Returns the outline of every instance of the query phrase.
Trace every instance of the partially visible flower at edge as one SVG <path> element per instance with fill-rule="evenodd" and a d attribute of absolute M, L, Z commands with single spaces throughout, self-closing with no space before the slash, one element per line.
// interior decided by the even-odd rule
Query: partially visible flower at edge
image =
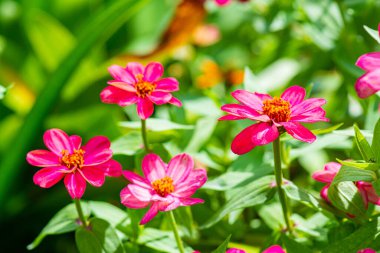
<path fill-rule="evenodd" d="M 182 106 L 181 102 L 170 93 L 179 90 L 178 82 L 174 77 L 161 78 L 164 70 L 162 64 L 155 62 L 151 62 L 145 68 L 142 64 L 135 62 L 129 62 L 125 68 L 117 65 L 113 65 L 107 69 L 114 79 L 108 82 L 109 86 L 103 89 L 100 96 L 103 103 L 117 104 L 122 107 L 134 104 L 137 104 L 137 113 L 141 119 L 147 119 L 153 114 L 154 108 L 154 104 L 159 105 L 169 103 L 178 106 Z"/>
<path fill-rule="evenodd" d="M 263 253 L 286 253 L 284 249 L 280 246 L 278 245 L 275 245 L 271 246 L 262 252 Z"/>
<path fill-rule="evenodd" d="M 376 251 L 370 248 L 366 248 L 364 249 L 360 250 L 356 253 L 376 253 Z"/>
<path fill-rule="evenodd" d="M 227 104 L 222 106 L 221 109 L 229 114 L 221 117 L 219 120 L 236 120 L 247 119 L 259 122 L 246 128 L 235 137 L 230 147 L 234 153 L 240 155 L 248 152 L 257 146 L 265 145 L 277 139 L 281 133 L 286 132 L 296 139 L 305 142 L 311 143 L 315 141 L 316 137 L 312 132 L 299 123 L 314 123 L 320 121 L 330 121 L 325 116 L 325 111 L 320 107 L 326 103 L 326 100 L 321 98 L 312 98 L 304 100 L 306 93 L 305 88 L 298 86 L 292 86 L 285 90 L 280 97 L 272 97 L 269 95 L 256 92 L 250 92 L 243 90 L 237 90 L 231 93 L 234 98 L 240 102 L 240 104 Z"/>
<path fill-rule="evenodd" d="M 177 155 L 171 159 L 168 164 L 164 163 L 158 155 L 151 153 L 144 157 L 142 163 L 142 170 L 145 177 L 139 175 L 130 171 L 123 171 L 124 176 L 131 182 L 120 192 L 121 202 L 127 207 L 137 209 L 146 207 L 150 205 L 149 209 L 139 224 L 145 224 L 155 217 L 159 211 L 167 212 L 181 206 L 188 206 L 203 203 L 204 200 L 197 198 L 190 198 L 207 180 L 207 174 L 205 169 L 194 169 L 194 162 L 191 156 L 185 153 Z"/>
<path fill-rule="evenodd" d="M 110 148 L 110 142 L 105 136 L 96 136 L 89 140 L 86 145 L 82 145 L 82 140 L 80 136 L 75 135 L 69 136 L 63 131 L 59 129 L 50 129 L 45 132 L 43 136 L 43 140 L 46 146 L 50 150 L 34 150 L 29 152 L 26 157 L 29 164 L 42 168 L 34 174 L 33 180 L 35 184 L 43 188 L 50 188 L 64 178 L 64 184 L 72 199 L 80 199 L 84 194 L 86 187 L 86 181 L 96 187 L 102 186 L 105 180 L 105 176 L 117 177 L 121 175 L 122 169 L 120 164 L 116 161 L 112 159 L 112 151 Z"/>
<path fill-rule="evenodd" d="M 235 248 L 231 248 L 227 250 L 226 253 L 246 253 L 245 251 L 240 249 Z M 199 251 L 193 251 L 193 253 L 202 253 Z"/>

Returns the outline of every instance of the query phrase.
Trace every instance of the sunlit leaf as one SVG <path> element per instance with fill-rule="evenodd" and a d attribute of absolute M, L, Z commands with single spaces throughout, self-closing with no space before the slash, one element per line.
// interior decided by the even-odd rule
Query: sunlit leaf
<path fill-rule="evenodd" d="M 369 26 L 363 25 L 364 28 L 368 34 L 380 44 L 380 36 L 378 31 L 368 27 Z"/>
<path fill-rule="evenodd" d="M 357 146 L 364 160 L 368 161 L 369 162 L 375 162 L 376 157 L 368 142 L 363 135 L 360 130 L 355 124 L 354 126 L 355 134 L 355 138 Z"/>

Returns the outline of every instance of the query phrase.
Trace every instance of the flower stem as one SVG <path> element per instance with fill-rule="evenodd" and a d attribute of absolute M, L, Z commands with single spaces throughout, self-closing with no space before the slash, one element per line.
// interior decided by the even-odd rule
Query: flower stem
<path fill-rule="evenodd" d="M 149 147 L 147 135 L 146 124 L 146 120 L 142 119 L 141 120 L 141 127 L 143 142 L 145 151 L 148 153 L 149 153 Z"/>
<path fill-rule="evenodd" d="M 273 151 L 274 157 L 275 173 L 276 183 L 283 212 L 285 222 L 287 227 L 287 231 L 292 232 L 292 227 L 290 221 L 290 213 L 287 205 L 287 201 L 286 196 L 283 189 L 282 188 L 282 180 L 283 174 L 282 176 L 281 161 L 280 140 L 280 138 L 277 138 L 273 143 Z"/>
<path fill-rule="evenodd" d="M 181 238 L 180 238 L 178 230 L 175 219 L 173 212 L 174 211 L 169 211 L 170 220 L 173 231 L 177 244 L 178 248 L 180 253 L 185 253 L 185 252 Z"/>
<path fill-rule="evenodd" d="M 80 202 L 80 200 L 78 199 L 74 199 L 74 201 L 79 217 L 79 218 L 81 222 L 83 227 L 87 227 L 87 225 L 88 225 L 83 213 L 82 208 Z"/>

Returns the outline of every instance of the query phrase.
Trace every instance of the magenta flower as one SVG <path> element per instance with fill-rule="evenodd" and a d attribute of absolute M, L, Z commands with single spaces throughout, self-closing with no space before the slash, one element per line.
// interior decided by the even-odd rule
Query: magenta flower
<path fill-rule="evenodd" d="M 162 64 L 155 62 L 151 62 L 145 67 L 139 63 L 135 62 L 131 62 L 127 64 L 126 68 L 122 68 L 121 66 L 113 65 L 107 69 L 115 80 L 108 81 L 109 86 L 102 90 L 100 96 L 103 103 L 117 104 L 120 106 L 126 106 L 134 104 L 137 104 L 137 113 L 141 119 L 147 119 L 153 114 L 154 108 L 154 104 L 160 105 L 168 103 L 178 106 L 182 106 L 182 103 L 170 93 L 179 90 L 177 79 L 171 77 L 167 78 L 161 78 L 164 70 Z"/>
<path fill-rule="evenodd" d="M 229 114 L 221 117 L 219 120 L 234 120 L 247 119 L 259 122 L 246 128 L 235 137 L 231 145 L 232 151 L 239 155 L 247 153 L 255 147 L 268 144 L 278 138 L 280 134 L 286 131 L 295 138 L 302 141 L 310 143 L 314 142 L 316 138 L 314 134 L 302 125 L 299 122 L 311 123 L 321 121 L 329 121 L 325 116 L 325 111 L 320 107 L 327 102 L 321 98 L 312 98 L 304 100 L 306 93 L 305 89 L 299 86 L 292 86 L 283 92 L 282 97 L 272 97 L 267 94 L 263 94 L 255 92 L 253 93 L 243 90 L 237 90 L 232 92 L 232 96 L 241 103 L 239 104 L 225 104 L 221 109 Z"/>
<path fill-rule="evenodd" d="M 367 248 L 365 249 L 360 250 L 356 253 L 376 253 L 376 251 L 370 248 Z"/>
<path fill-rule="evenodd" d="M 139 175 L 130 171 L 123 171 L 124 175 L 131 183 L 120 192 L 121 202 L 127 207 L 136 209 L 140 208 L 144 208 L 151 204 L 150 208 L 139 224 L 145 224 L 155 217 L 159 211 L 169 211 L 181 206 L 188 206 L 205 202 L 198 198 L 190 198 L 206 181 L 208 176 L 205 169 L 194 169 L 194 160 L 187 154 L 180 154 L 172 158 L 166 165 L 158 155 L 152 153 L 145 156 L 142 162 L 142 170 L 145 177 Z"/>
<path fill-rule="evenodd" d="M 274 245 L 270 247 L 263 251 L 262 253 L 286 253 L 284 249 L 280 246 L 278 245 Z"/>
<path fill-rule="evenodd" d="M 217 5 L 222 6 L 228 5 L 231 1 L 232 0 L 214 0 Z"/>
<path fill-rule="evenodd" d="M 235 248 L 230 248 L 232 249 L 229 249 L 225 252 L 228 253 L 247 253 L 243 250 Z"/>
<path fill-rule="evenodd" d="M 72 199 L 80 199 L 84 194 L 86 187 L 86 181 L 96 187 L 102 186 L 105 180 L 105 176 L 117 177 L 121 175 L 122 169 L 120 164 L 112 159 L 112 153 L 109 140 L 105 137 L 101 136 L 92 137 L 86 145 L 81 146 L 82 138 L 76 135 L 69 136 L 63 131 L 59 129 L 51 129 L 44 132 L 43 140 L 46 146 L 50 150 L 34 150 L 28 153 L 26 158 L 29 164 L 44 168 L 35 173 L 33 180 L 35 184 L 43 188 L 50 188 L 64 178 L 64 183 Z"/>
<path fill-rule="evenodd" d="M 329 203 L 331 203 L 328 197 L 328 190 L 335 176 L 339 171 L 342 165 L 338 163 L 334 162 L 330 162 L 325 165 L 323 170 L 314 172 L 312 176 L 313 179 L 319 182 L 326 183 L 326 184 L 322 189 L 320 193 L 321 197 Z M 380 205 L 380 197 L 376 193 L 371 183 L 366 182 L 362 181 L 359 181 L 355 183 L 358 189 L 361 194 L 366 208 L 368 208 L 368 201 L 376 205 Z"/>

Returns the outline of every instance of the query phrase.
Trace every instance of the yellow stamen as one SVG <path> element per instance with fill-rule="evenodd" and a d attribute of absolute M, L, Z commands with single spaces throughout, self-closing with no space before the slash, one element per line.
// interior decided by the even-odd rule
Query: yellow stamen
<path fill-rule="evenodd" d="M 164 197 L 173 192 L 174 190 L 173 181 L 171 177 L 165 176 L 165 177 L 154 181 L 152 184 L 153 189 L 157 192 L 156 193 L 162 197 Z"/>
<path fill-rule="evenodd" d="M 143 80 L 143 75 L 141 74 L 137 74 L 136 76 L 137 82 L 135 85 L 137 95 L 142 98 L 144 98 L 148 95 L 150 95 L 155 89 L 157 84 L 149 82 Z"/>
<path fill-rule="evenodd" d="M 290 108 L 290 103 L 278 97 L 274 97 L 273 99 L 264 100 L 263 103 L 263 113 L 267 115 L 273 120 L 276 122 L 286 122 L 290 120 L 291 111 Z"/>
<path fill-rule="evenodd" d="M 66 166 L 66 167 L 70 169 L 73 168 L 80 168 L 83 166 L 84 160 L 84 155 L 85 151 L 81 149 L 77 150 L 73 150 L 75 151 L 71 154 L 67 151 L 69 150 L 62 150 L 61 153 L 62 155 L 61 160 L 61 164 Z"/>

